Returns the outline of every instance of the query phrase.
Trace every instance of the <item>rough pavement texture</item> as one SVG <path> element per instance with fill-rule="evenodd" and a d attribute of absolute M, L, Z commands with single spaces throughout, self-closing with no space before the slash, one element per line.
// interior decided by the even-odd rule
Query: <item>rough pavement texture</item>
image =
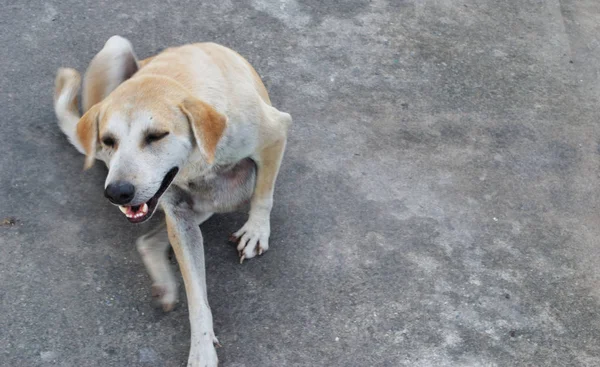
<path fill-rule="evenodd" d="M 221 42 L 245 55 L 264 78 L 275 105 L 295 118 L 278 185 L 272 222 L 271 251 L 240 266 L 227 236 L 245 222 L 244 213 L 216 216 L 204 225 L 209 293 L 217 333 L 223 345 L 218 351 L 222 366 L 600 366 L 600 124 L 600 2 L 593 0 L 429 0 L 273 1 L 259 0 L 204 2 L 148 1 L 68 1 L 3 1 L 0 17 L 0 218 L 15 217 L 0 226 L 0 365 L 7 366 L 180 366 L 185 364 L 189 346 L 189 326 L 183 289 L 175 312 L 165 314 L 152 304 L 149 279 L 133 243 L 149 226 L 132 226 L 102 197 L 104 170 L 100 165 L 82 174 L 83 159 L 58 130 L 51 103 L 54 73 L 60 65 L 83 69 L 108 38 L 116 33 L 129 38 L 142 58 L 169 46 L 201 40 Z"/>

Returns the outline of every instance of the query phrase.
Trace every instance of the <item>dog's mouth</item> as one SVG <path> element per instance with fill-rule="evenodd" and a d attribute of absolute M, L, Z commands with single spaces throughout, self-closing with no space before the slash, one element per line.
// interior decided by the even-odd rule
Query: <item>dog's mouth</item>
<path fill-rule="evenodd" d="M 156 209 L 160 198 L 168 188 L 178 172 L 178 167 L 174 167 L 166 174 L 158 190 L 153 197 L 146 202 L 142 204 L 134 206 L 119 206 L 119 208 L 131 223 L 141 223 L 147 220 L 152 216 Z"/>

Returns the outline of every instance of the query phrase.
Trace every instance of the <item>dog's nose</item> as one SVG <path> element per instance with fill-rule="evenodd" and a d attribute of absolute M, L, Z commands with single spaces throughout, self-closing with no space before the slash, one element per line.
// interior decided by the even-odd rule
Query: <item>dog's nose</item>
<path fill-rule="evenodd" d="M 135 192 L 135 187 L 131 183 L 123 181 L 117 181 L 112 183 L 107 186 L 104 193 L 106 198 L 107 198 L 113 203 L 119 205 L 123 205 L 129 203 L 134 198 Z"/>

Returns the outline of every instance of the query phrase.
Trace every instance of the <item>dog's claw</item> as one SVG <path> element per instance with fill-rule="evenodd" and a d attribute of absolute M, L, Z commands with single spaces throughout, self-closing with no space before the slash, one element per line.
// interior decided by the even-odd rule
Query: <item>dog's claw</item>
<path fill-rule="evenodd" d="M 240 258 L 240 264 L 242 264 L 245 258 L 245 255 L 242 255 Z"/>
<path fill-rule="evenodd" d="M 239 238 L 237 237 L 233 234 L 232 233 L 229 237 L 229 241 L 235 243 L 239 242 Z"/>
<path fill-rule="evenodd" d="M 269 248 L 268 242 L 270 231 L 269 217 L 259 216 L 250 217 L 248 220 L 240 230 L 234 233 L 235 237 L 240 238 L 237 246 L 237 250 L 242 252 L 246 259 L 251 259 L 257 256 L 263 255 Z"/>

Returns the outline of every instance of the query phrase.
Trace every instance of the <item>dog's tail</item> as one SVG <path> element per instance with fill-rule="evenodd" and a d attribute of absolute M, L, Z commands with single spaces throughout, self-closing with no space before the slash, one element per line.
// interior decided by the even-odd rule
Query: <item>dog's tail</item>
<path fill-rule="evenodd" d="M 67 136 L 69 141 L 80 153 L 85 154 L 83 147 L 78 138 L 76 131 L 77 124 L 81 116 L 78 107 L 78 94 L 81 82 L 81 78 L 79 74 L 76 70 L 68 68 L 59 68 L 55 81 L 54 102 L 55 113 L 58 119 L 59 126 L 63 133 Z"/>

